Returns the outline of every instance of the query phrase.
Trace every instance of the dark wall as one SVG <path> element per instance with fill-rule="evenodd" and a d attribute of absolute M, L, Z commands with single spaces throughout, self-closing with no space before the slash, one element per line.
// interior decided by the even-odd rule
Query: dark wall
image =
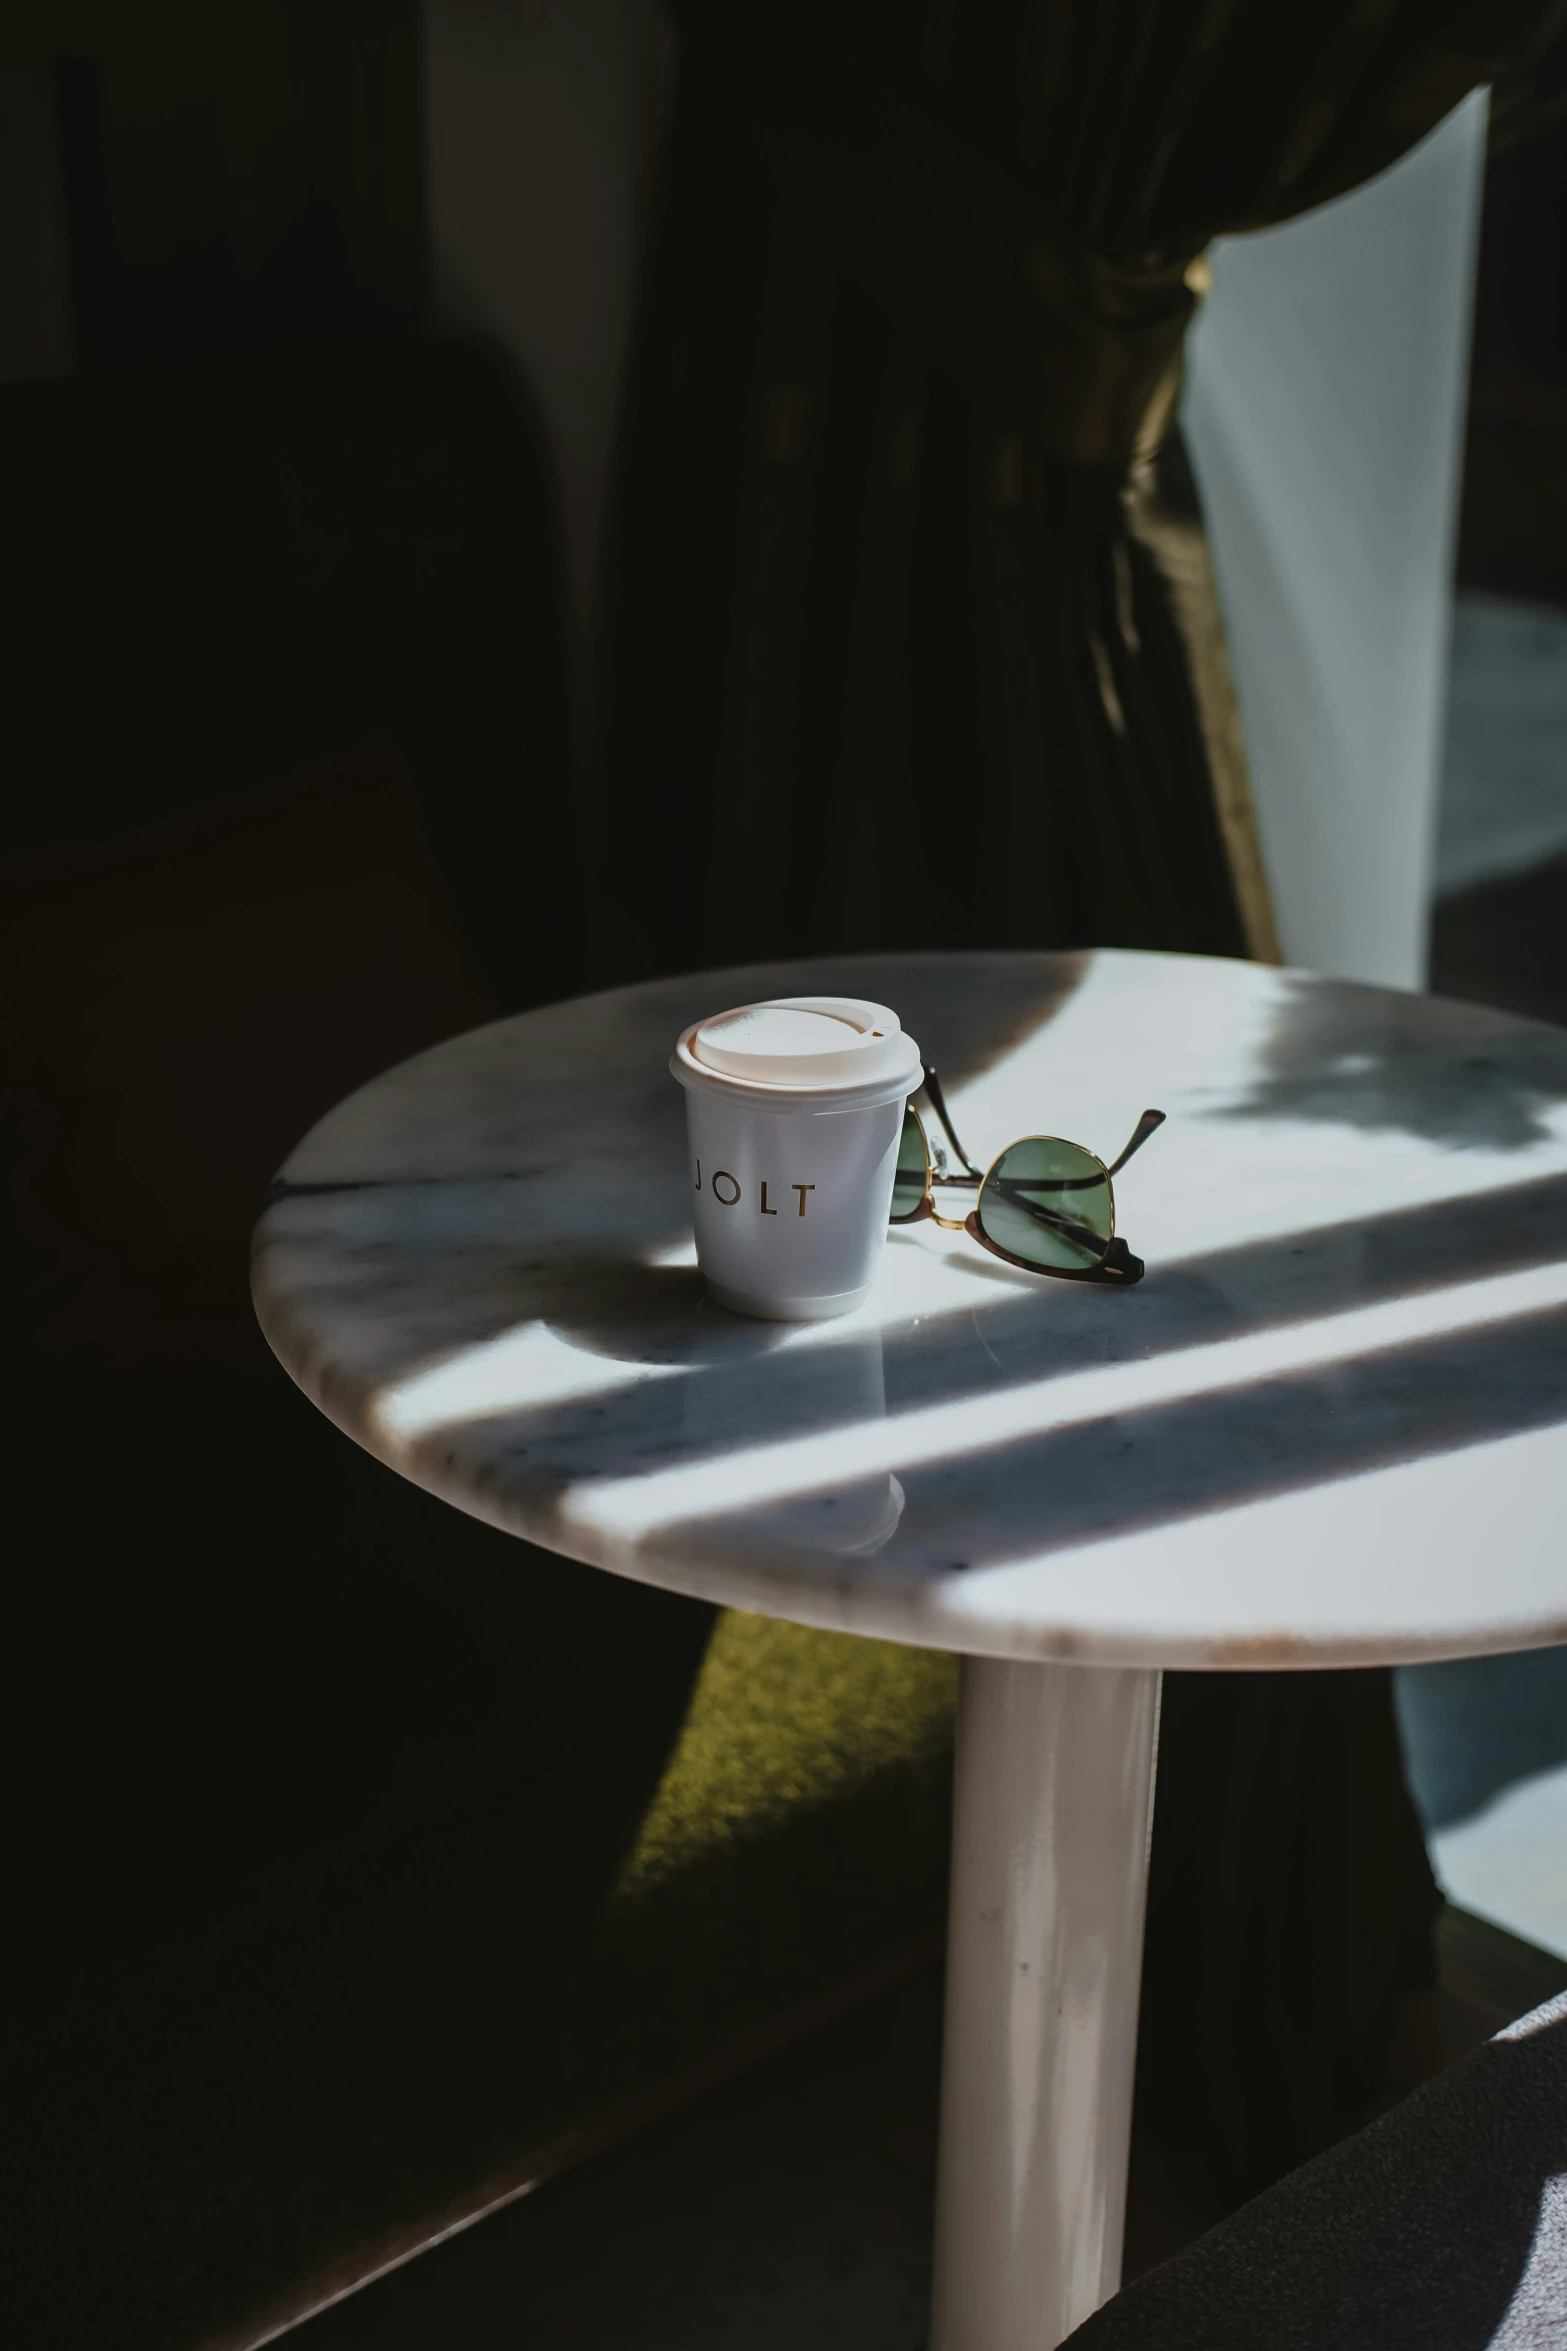
<path fill-rule="evenodd" d="M 59 5 L 9 10 L 0 37 L 0 72 L 44 69 L 52 76 L 75 359 L 90 367 L 257 349 L 290 338 L 385 330 L 424 321 L 427 276 L 418 0 L 156 0 L 153 6 Z"/>

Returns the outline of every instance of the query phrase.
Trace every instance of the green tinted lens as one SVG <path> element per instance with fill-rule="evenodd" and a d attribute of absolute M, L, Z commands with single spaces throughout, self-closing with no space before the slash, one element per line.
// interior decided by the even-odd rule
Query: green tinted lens
<path fill-rule="evenodd" d="M 911 1106 L 906 1106 L 898 1153 L 889 1221 L 896 1222 L 910 1218 L 922 1204 L 927 1188 L 928 1158 L 926 1143 L 921 1123 Z"/>
<path fill-rule="evenodd" d="M 977 1213 L 982 1232 L 999 1248 L 1033 1266 L 1069 1270 L 1092 1268 L 1102 1261 L 1112 1233 L 1112 1201 L 1109 1180 L 1097 1158 L 1079 1146 L 1052 1138 L 1034 1137 L 1013 1144 L 992 1167 L 980 1194 Z"/>

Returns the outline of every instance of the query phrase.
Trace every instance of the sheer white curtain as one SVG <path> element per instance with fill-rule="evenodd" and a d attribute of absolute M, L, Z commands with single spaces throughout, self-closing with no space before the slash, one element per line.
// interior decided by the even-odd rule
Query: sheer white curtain
<path fill-rule="evenodd" d="M 1193 336 L 1183 417 L 1213 546 L 1245 725 L 1263 845 L 1287 960 L 1330 973 L 1409 987 L 1423 982 L 1450 625 L 1452 561 L 1487 99 L 1475 94 L 1404 160 L 1367 186 L 1285 227 L 1219 243 L 1213 255 L 1214 288 Z"/>

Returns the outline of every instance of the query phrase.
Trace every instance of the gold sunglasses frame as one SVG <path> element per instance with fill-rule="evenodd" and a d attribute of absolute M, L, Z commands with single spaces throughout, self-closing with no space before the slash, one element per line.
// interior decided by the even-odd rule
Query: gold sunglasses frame
<path fill-rule="evenodd" d="M 1021 1135 L 997 1154 L 983 1174 L 969 1159 L 957 1137 L 945 1105 L 936 1069 L 926 1064 L 921 1090 L 926 1096 L 965 1173 L 956 1176 L 936 1168 L 927 1135 L 913 1096 L 905 1103 L 905 1125 L 912 1116 L 924 1146 L 926 1165 L 924 1192 L 915 1209 L 889 1217 L 889 1226 L 904 1226 L 928 1219 L 944 1230 L 965 1232 L 996 1258 L 1035 1276 L 1126 1286 L 1143 1278 L 1145 1266 L 1116 1235 L 1113 1177 L 1166 1119 L 1163 1111 L 1145 1109 L 1125 1148 L 1109 1166 L 1087 1148 L 1060 1136 Z M 1110 1211 L 1110 1231 L 1097 1262 L 1081 1267 L 1041 1266 L 1005 1249 L 985 1232 L 980 1219 L 985 1189 L 1007 1155 L 1023 1141 L 1055 1142 L 1082 1153 L 1098 1168 L 1105 1181 Z M 944 1217 L 935 1206 L 934 1191 L 939 1186 L 962 1188 L 978 1184 L 979 1199 L 965 1218 Z"/>

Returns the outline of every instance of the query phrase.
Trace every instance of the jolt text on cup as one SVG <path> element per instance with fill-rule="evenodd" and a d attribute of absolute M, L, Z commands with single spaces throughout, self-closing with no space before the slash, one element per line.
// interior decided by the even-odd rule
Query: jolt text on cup
<path fill-rule="evenodd" d="M 743 1198 L 743 1188 L 737 1178 L 728 1171 L 720 1169 L 712 1173 L 707 1186 L 714 1200 L 726 1207 L 738 1206 Z M 798 1197 L 798 1217 L 805 1218 L 807 1211 L 807 1196 L 816 1190 L 815 1183 L 797 1183 L 782 1187 Z M 769 1180 L 760 1181 L 759 1214 L 773 1216 L 780 1213 L 778 1208 L 769 1204 Z M 695 1162 L 695 1190 L 704 1188 L 700 1159 Z"/>

